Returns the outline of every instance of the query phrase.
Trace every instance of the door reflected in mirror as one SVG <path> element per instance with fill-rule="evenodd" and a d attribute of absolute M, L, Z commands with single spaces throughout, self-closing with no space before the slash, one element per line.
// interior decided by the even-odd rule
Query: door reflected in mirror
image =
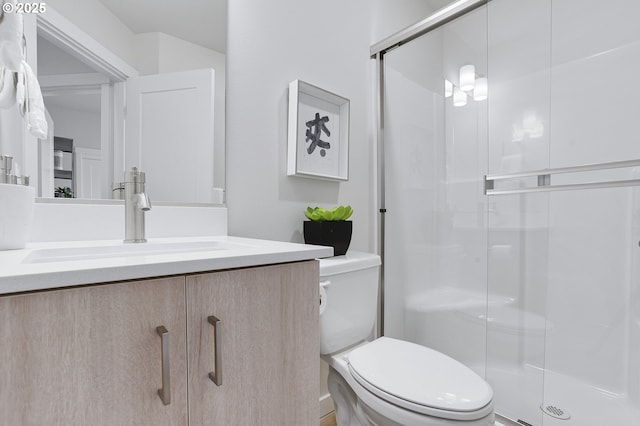
<path fill-rule="evenodd" d="M 82 3 L 55 0 L 48 3 L 49 10 L 37 18 L 37 72 L 43 94 L 50 131 L 49 139 L 40 141 L 38 191 L 40 197 L 69 196 L 94 200 L 120 198 L 119 184 L 126 170 L 134 166 L 147 173 L 147 190 L 152 201 L 220 203 L 225 181 L 224 111 L 225 99 L 226 0 L 197 0 L 190 5 L 188 15 L 178 16 L 173 3 L 163 0 L 128 2 L 105 0 Z M 101 28 L 92 31 L 91 23 L 100 18 Z M 61 141 L 65 141 L 65 152 L 60 147 Z M 56 161 L 59 155 L 65 159 L 62 163 Z"/>

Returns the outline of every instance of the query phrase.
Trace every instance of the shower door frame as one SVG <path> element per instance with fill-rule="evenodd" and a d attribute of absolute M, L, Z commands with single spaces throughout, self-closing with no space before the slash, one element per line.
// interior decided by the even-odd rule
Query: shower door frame
<path fill-rule="evenodd" d="M 489 3 L 492 0 L 458 0 L 438 10 L 426 18 L 376 43 L 370 47 L 370 58 L 376 61 L 375 69 L 376 88 L 375 99 L 376 109 L 375 113 L 377 124 L 376 128 L 378 181 L 377 182 L 378 189 L 377 193 L 379 209 L 379 251 L 382 262 L 380 270 L 380 280 L 378 300 L 378 307 L 377 336 L 384 336 L 384 304 L 385 284 L 384 280 L 385 236 L 385 213 L 387 212 L 385 198 L 384 113 L 384 55 L 388 52 L 430 32 Z"/>

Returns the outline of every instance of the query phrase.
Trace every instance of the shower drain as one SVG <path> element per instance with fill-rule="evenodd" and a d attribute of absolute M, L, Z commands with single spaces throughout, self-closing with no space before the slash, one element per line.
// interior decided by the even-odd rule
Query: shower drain
<path fill-rule="evenodd" d="M 570 415 L 568 411 L 559 407 L 552 405 L 548 405 L 544 403 L 540 407 L 543 412 L 548 415 L 557 419 L 566 420 L 570 419 Z"/>

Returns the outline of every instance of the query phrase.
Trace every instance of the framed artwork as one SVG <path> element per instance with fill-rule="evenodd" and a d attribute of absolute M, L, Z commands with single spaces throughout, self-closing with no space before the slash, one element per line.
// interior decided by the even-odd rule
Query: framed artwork
<path fill-rule="evenodd" d="M 340 96 L 299 80 L 294 80 L 289 86 L 288 160 L 287 165 L 287 175 L 323 179 L 343 181 L 348 180 L 349 128 L 349 100 Z"/>

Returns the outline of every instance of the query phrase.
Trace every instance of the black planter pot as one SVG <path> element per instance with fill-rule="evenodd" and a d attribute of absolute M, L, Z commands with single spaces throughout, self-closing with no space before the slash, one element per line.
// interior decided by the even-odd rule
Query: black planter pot
<path fill-rule="evenodd" d="M 325 222 L 303 221 L 303 227 L 305 243 L 308 244 L 330 246 L 334 247 L 334 256 L 344 255 L 347 251 L 351 240 L 352 232 L 352 221 L 341 221 Z"/>

